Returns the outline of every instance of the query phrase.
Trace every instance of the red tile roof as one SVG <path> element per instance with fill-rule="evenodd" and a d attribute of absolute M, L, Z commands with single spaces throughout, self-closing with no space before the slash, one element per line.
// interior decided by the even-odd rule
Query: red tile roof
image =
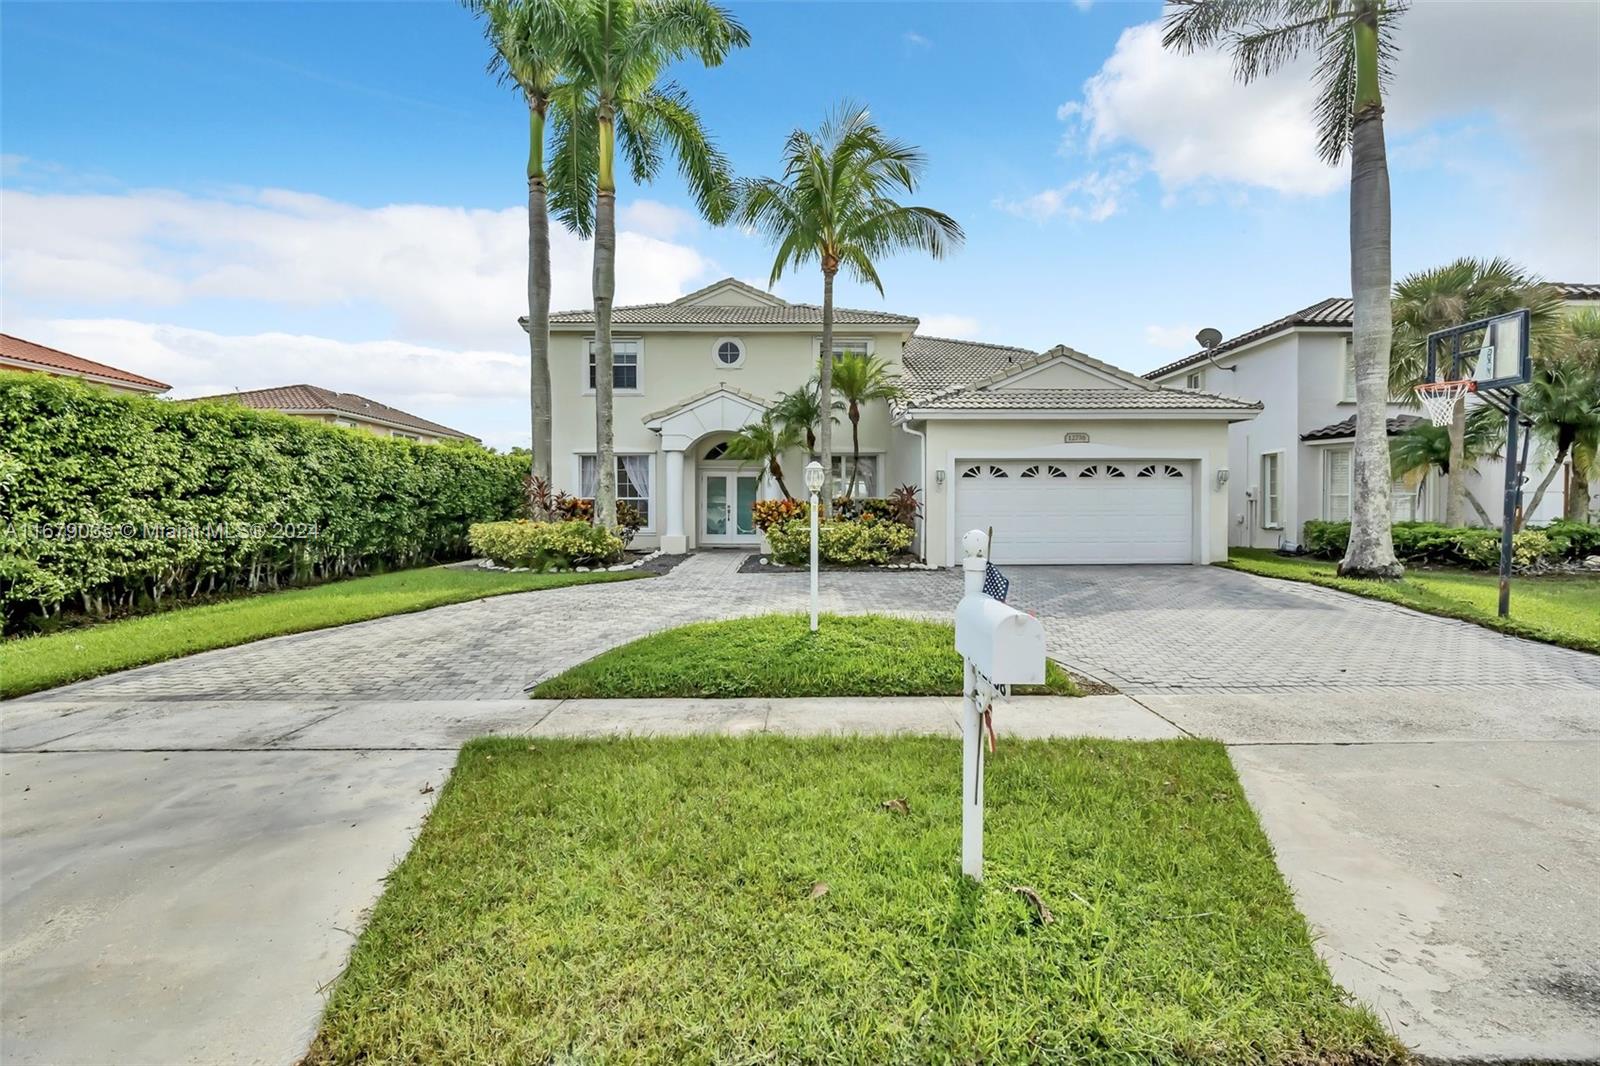
<path fill-rule="evenodd" d="M 343 393 L 307 384 L 250 390 L 205 397 L 197 397 L 192 400 L 236 402 L 255 409 L 272 410 L 295 414 L 328 414 L 384 424 L 393 428 L 435 436 L 471 440 L 479 439 L 470 435 L 353 393 Z"/>
<path fill-rule="evenodd" d="M 60 375 L 84 377 L 118 384 L 143 391 L 163 392 L 171 388 L 167 383 L 6 334 L 0 334 L 0 363 L 24 364 L 24 368 Z"/>

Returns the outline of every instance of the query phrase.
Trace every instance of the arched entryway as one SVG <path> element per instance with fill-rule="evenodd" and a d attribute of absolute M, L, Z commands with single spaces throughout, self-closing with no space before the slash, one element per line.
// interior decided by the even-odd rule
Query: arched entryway
<path fill-rule="evenodd" d="M 760 493 L 761 471 L 757 464 L 727 459 L 718 446 L 749 423 L 759 420 L 769 405 L 763 398 L 723 385 L 644 418 L 646 427 L 660 434 L 666 474 L 664 488 L 666 522 L 660 545 L 666 553 L 687 551 L 690 527 L 694 529 L 694 542 L 709 545 L 759 544 L 749 509 Z M 693 485 L 686 484 L 686 466 L 693 465 Z M 692 527 L 684 519 L 690 514 Z"/>

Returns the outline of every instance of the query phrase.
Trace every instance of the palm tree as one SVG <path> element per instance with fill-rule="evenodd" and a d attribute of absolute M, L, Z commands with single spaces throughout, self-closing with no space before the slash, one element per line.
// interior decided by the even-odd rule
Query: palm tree
<path fill-rule="evenodd" d="M 550 254 L 545 152 L 545 127 L 554 96 L 564 74 L 560 49 L 549 34 L 539 33 L 533 0 L 463 0 L 469 11 L 484 20 L 484 35 L 493 48 L 488 70 L 518 88 L 529 110 L 529 151 L 527 163 L 528 223 L 527 327 L 530 355 L 531 475 L 548 485 L 552 472 L 552 394 L 549 359 Z"/>
<path fill-rule="evenodd" d="M 1390 525 L 1390 485 L 1386 427 L 1391 333 L 1391 209 L 1384 134 L 1382 91 L 1395 52 L 1389 33 L 1403 5 L 1389 0 L 1172 0 L 1164 19 L 1163 45 L 1187 53 L 1226 41 L 1233 55 L 1236 76 L 1245 83 L 1270 74 L 1309 50 L 1317 55 L 1320 93 L 1316 109 L 1321 158 L 1333 166 L 1349 152 L 1351 159 L 1350 208 L 1351 260 L 1357 400 L 1350 538 L 1338 572 L 1355 576 L 1397 578 L 1404 572 L 1394 553 Z"/>
<path fill-rule="evenodd" d="M 1427 335 L 1436 330 L 1528 307 L 1535 336 L 1543 337 L 1559 318 L 1560 294 L 1505 258 L 1486 260 L 1463 257 L 1447 264 L 1408 275 L 1395 285 L 1392 303 L 1394 326 L 1389 373 L 1390 394 L 1396 401 L 1416 403 L 1413 387 L 1421 382 L 1426 372 Z M 1451 461 L 1447 463 L 1445 525 L 1461 526 L 1466 472 L 1472 468 L 1463 453 L 1467 430 L 1467 405 L 1464 397 L 1456 403 L 1452 424 L 1448 427 Z"/>
<path fill-rule="evenodd" d="M 781 463 L 782 456 L 801 447 L 801 433 L 799 428 L 776 419 L 772 410 L 764 411 L 760 421 L 748 424 L 729 440 L 725 454 L 730 458 L 764 463 L 786 499 L 793 500 L 784 478 Z"/>
<path fill-rule="evenodd" d="M 822 419 L 818 378 L 813 378 L 800 388 L 781 394 L 774 405 L 773 412 L 780 421 L 803 432 L 808 456 L 817 456 L 817 429 Z M 836 400 L 831 404 L 833 411 L 843 410 L 843 403 Z M 830 415 L 830 422 L 837 423 L 837 415 Z"/>
<path fill-rule="evenodd" d="M 1568 317 L 1553 342 L 1536 353 L 1533 376 L 1521 399 L 1521 413 L 1533 424 L 1533 431 L 1552 440 L 1557 449 L 1550 468 L 1522 514 L 1535 514 L 1547 489 L 1570 453 L 1574 456 L 1573 477 L 1564 510 L 1565 518 L 1582 521 L 1588 506 L 1588 465 L 1600 444 L 1600 311 L 1589 309 Z"/>
<path fill-rule="evenodd" d="M 888 365 L 881 358 L 858 353 L 847 353 L 840 357 L 834 371 L 834 384 L 847 406 L 847 414 L 852 428 L 852 469 L 844 491 L 844 497 L 850 498 L 858 481 L 860 453 L 859 426 L 862 405 L 875 401 L 891 401 L 901 396 L 904 391 L 889 373 Z"/>
<path fill-rule="evenodd" d="M 548 0 L 538 6 L 552 10 L 541 27 L 565 45 L 574 83 L 573 94 L 584 101 L 570 111 L 594 114 L 594 125 L 578 123 L 556 129 L 557 154 L 572 162 L 571 173 L 561 175 L 563 202 L 580 232 L 592 218 L 597 479 L 595 514 L 609 528 L 615 524 L 615 460 L 613 428 L 612 308 L 615 289 L 616 245 L 615 217 L 616 195 L 615 156 L 619 146 L 635 183 L 645 184 L 656 178 L 666 153 L 671 152 L 701 213 L 714 223 L 724 222 L 737 204 L 728 161 L 712 143 L 685 89 L 661 78 L 668 65 L 691 54 L 708 67 L 718 66 L 732 49 L 748 44 L 748 32 L 721 7 L 709 0 Z M 590 186 L 586 167 L 593 159 L 593 216 L 582 201 Z"/>
<path fill-rule="evenodd" d="M 1479 407 L 1464 419 L 1463 436 L 1458 442 L 1451 427 L 1422 422 L 1390 440 L 1391 474 L 1396 479 L 1436 469 L 1448 482 L 1454 470 L 1469 469 L 1482 459 L 1498 456 L 1503 445 L 1505 429 L 1504 417 L 1493 408 Z M 1494 523 L 1482 504 L 1465 485 L 1463 478 L 1454 483 L 1459 484 L 1465 500 L 1470 503 L 1482 525 L 1491 527 Z M 1449 525 L 1462 525 L 1457 521 Z"/>
<path fill-rule="evenodd" d="M 842 266 L 857 279 L 884 291 L 873 259 L 904 249 L 919 249 L 939 259 L 965 239 L 961 228 L 950 216 L 931 208 L 898 204 L 892 196 L 914 193 L 926 160 L 920 149 L 889 137 L 871 118 L 867 108 L 844 104 L 814 133 L 796 128 L 783 149 L 784 177 L 747 180 L 742 183 L 740 221 L 765 235 L 778 248 L 768 284 L 775 284 L 789 268 L 817 260 L 823 275 L 821 363 L 818 379 L 819 411 L 830 411 L 833 405 L 833 294 L 835 277 Z M 831 483 L 832 443 L 831 419 L 820 419 L 820 462 Z M 832 496 L 832 484 L 825 484 L 822 497 L 825 510 Z"/>

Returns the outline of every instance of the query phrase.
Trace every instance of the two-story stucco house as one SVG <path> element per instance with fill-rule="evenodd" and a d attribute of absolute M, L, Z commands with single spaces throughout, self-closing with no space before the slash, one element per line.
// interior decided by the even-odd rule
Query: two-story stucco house
<path fill-rule="evenodd" d="M 1256 418 L 1260 405 L 1202 391 L 1165 388 L 1061 345 L 1046 352 L 918 335 L 913 316 L 836 308 L 834 352 L 869 352 L 885 360 L 900 377 L 906 399 L 894 405 L 874 404 L 862 414 L 860 494 L 881 496 L 902 483 L 920 488 L 925 510 L 919 541 L 928 563 L 949 566 L 961 531 L 992 525 L 996 561 L 1043 563 L 1203 563 L 1226 558 L 1228 510 L 1225 484 L 1230 425 Z M 725 454 L 728 438 L 813 375 L 820 350 L 821 307 L 788 302 L 730 278 L 666 303 L 614 309 L 615 440 L 619 497 L 639 507 L 647 520 L 637 542 L 675 552 L 705 547 L 758 545 L 750 506 L 779 492 L 757 464 L 732 461 Z M 557 488 L 588 498 L 594 493 L 596 448 L 592 355 L 593 314 L 586 310 L 552 314 L 553 470 Z M 807 456 L 797 453 L 783 462 L 790 487 L 798 492 Z M 842 421 L 835 433 L 835 473 L 842 476 L 850 429 Z"/>
<path fill-rule="evenodd" d="M 1329 298 L 1222 342 L 1210 352 L 1200 351 L 1147 373 L 1146 378 L 1167 387 L 1222 393 L 1261 403 L 1260 417 L 1231 427 L 1227 465 L 1233 472 L 1229 483 L 1227 544 L 1270 548 L 1300 543 L 1306 520 L 1345 521 L 1350 517 L 1351 462 L 1356 404 L 1352 340 L 1353 306 L 1348 298 Z M 1391 507 L 1394 520 L 1440 520 L 1444 512 L 1443 486 L 1431 475 L 1415 475 L 1394 481 Z M 1503 513 L 1504 466 L 1500 460 L 1485 460 L 1467 476 L 1467 487 L 1497 526 Z M 1531 521 L 1542 522 L 1561 516 L 1567 477 L 1557 476 Z M 1593 305 L 1600 296 L 1600 285 L 1558 285 L 1570 309 Z M 1420 421 L 1422 413 L 1412 406 L 1390 403 L 1388 431 L 1392 437 Z M 1528 492 L 1549 470 L 1548 449 L 1535 444 L 1526 473 Z M 1467 521 L 1476 519 L 1469 504 Z"/>

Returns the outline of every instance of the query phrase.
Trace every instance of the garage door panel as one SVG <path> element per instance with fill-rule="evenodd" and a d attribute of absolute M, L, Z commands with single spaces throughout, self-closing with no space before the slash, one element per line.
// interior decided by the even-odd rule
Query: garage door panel
<path fill-rule="evenodd" d="M 1188 463 L 1141 463 L 1081 461 L 1072 464 L 1009 460 L 962 463 L 956 483 L 957 536 L 969 528 L 994 527 L 993 557 L 997 563 L 1187 563 L 1193 560 L 1192 535 L 1194 480 Z"/>

